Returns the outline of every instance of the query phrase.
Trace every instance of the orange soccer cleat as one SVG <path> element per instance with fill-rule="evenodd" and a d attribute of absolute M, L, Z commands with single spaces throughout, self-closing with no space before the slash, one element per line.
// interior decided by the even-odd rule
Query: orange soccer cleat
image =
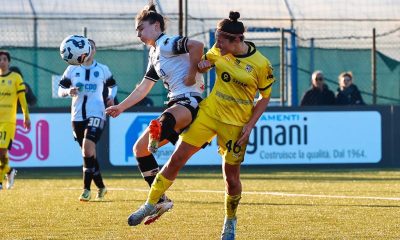
<path fill-rule="evenodd" d="M 150 122 L 149 129 L 149 140 L 148 149 L 151 153 L 155 153 L 158 149 L 158 145 L 160 140 L 161 132 L 161 123 L 157 120 L 155 119 Z"/>

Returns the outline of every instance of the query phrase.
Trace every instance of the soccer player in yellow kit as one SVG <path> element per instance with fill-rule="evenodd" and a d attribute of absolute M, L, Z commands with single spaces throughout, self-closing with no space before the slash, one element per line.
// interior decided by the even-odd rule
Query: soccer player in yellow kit
<path fill-rule="evenodd" d="M 203 59 L 198 65 L 199 72 L 205 72 L 215 65 L 217 78 L 214 88 L 208 97 L 200 103 L 200 109 L 197 117 L 188 130 L 181 135 L 181 141 L 172 156 L 157 175 L 153 183 L 146 203 L 128 218 L 128 224 L 133 226 L 141 223 L 145 218 L 158 214 L 159 210 L 155 205 L 162 194 L 171 186 L 179 171 L 193 154 L 200 150 L 202 146 L 211 141 L 213 137 L 218 136 L 219 153 L 223 159 L 223 174 L 226 185 L 225 204 L 225 220 L 221 239 L 234 239 L 235 235 L 237 207 L 241 198 L 240 165 L 244 157 L 249 136 L 255 124 L 268 105 L 271 93 L 271 87 L 274 81 L 271 64 L 256 48 L 252 42 L 244 41 L 244 28 L 243 23 L 238 21 L 240 14 L 236 12 L 230 12 L 229 19 L 225 19 L 219 22 L 216 33 L 217 42 L 205 55 Z M 260 97 L 254 102 L 258 91 Z"/>
<path fill-rule="evenodd" d="M 11 148 L 13 139 L 14 139 L 16 128 L 16 122 L 17 102 L 19 99 L 24 116 L 24 127 L 30 130 L 30 121 L 28 108 L 25 96 L 25 86 L 21 76 L 17 73 L 9 71 L 10 60 L 11 60 L 9 52 L 0 50 L 0 190 L 3 188 L 2 181 L 7 173 L 7 189 L 11 188 L 14 181 L 15 169 L 11 169 L 9 166 L 8 152 Z"/>

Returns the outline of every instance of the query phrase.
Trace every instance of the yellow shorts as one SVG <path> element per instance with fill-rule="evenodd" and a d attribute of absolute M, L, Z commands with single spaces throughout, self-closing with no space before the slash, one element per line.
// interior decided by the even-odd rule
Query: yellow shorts
<path fill-rule="evenodd" d="M 217 135 L 218 152 L 222 157 L 224 162 L 233 165 L 238 165 L 243 162 L 247 144 L 243 146 L 239 146 L 235 144 L 239 138 L 243 127 L 223 123 L 209 116 L 200 108 L 197 116 L 193 123 L 189 127 L 189 128 L 181 134 L 182 141 L 197 147 L 201 147 L 210 142 Z"/>
<path fill-rule="evenodd" d="M 12 140 L 14 139 L 15 135 L 16 128 L 16 124 L 11 123 L 7 122 L 0 122 L 0 148 L 11 150 Z"/>

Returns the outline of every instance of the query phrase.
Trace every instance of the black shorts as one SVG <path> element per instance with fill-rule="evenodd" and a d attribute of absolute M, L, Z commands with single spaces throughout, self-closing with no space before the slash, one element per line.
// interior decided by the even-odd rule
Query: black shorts
<path fill-rule="evenodd" d="M 75 140 L 78 142 L 81 147 L 82 147 L 83 139 L 85 138 L 90 140 L 94 142 L 95 144 L 100 139 L 104 126 L 105 121 L 103 119 L 95 117 L 89 117 L 89 118 L 83 121 L 73 121 L 72 123 L 72 127 Z"/>
<path fill-rule="evenodd" d="M 167 106 L 170 107 L 174 106 L 176 104 L 183 106 L 190 110 L 192 117 L 192 121 L 196 118 L 199 108 L 199 103 L 203 100 L 201 97 L 197 96 L 192 96 L 194 97 L 186 97 L 175 99 L 172 100 L 167 103 Z"/>

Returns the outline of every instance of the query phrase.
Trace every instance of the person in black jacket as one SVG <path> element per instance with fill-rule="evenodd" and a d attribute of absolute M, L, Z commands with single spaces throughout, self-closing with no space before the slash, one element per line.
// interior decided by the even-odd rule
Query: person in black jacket
<path fill-rule="evenodd" d="M 335 98 L 334 94 L 328 87 L 325 83 L 323 73 L 320 71 L 315 71 L 312 75 L 311 81 L 312 85 L 310 89 L 306 91 L 301 100 L 300 106 L 324 105 L 333 105 L 335 102 Z"/>
<path fill-rule="evenodd" d="M 339 82 L 339 86 L 338 91 L 336 97 L 336 104 L 339 105 L 365 105 L 364 101 L 358 88 L 353 82 L 353 76 L 351 72 L 344 72 L 340 74 L 338 78 Z"/>

